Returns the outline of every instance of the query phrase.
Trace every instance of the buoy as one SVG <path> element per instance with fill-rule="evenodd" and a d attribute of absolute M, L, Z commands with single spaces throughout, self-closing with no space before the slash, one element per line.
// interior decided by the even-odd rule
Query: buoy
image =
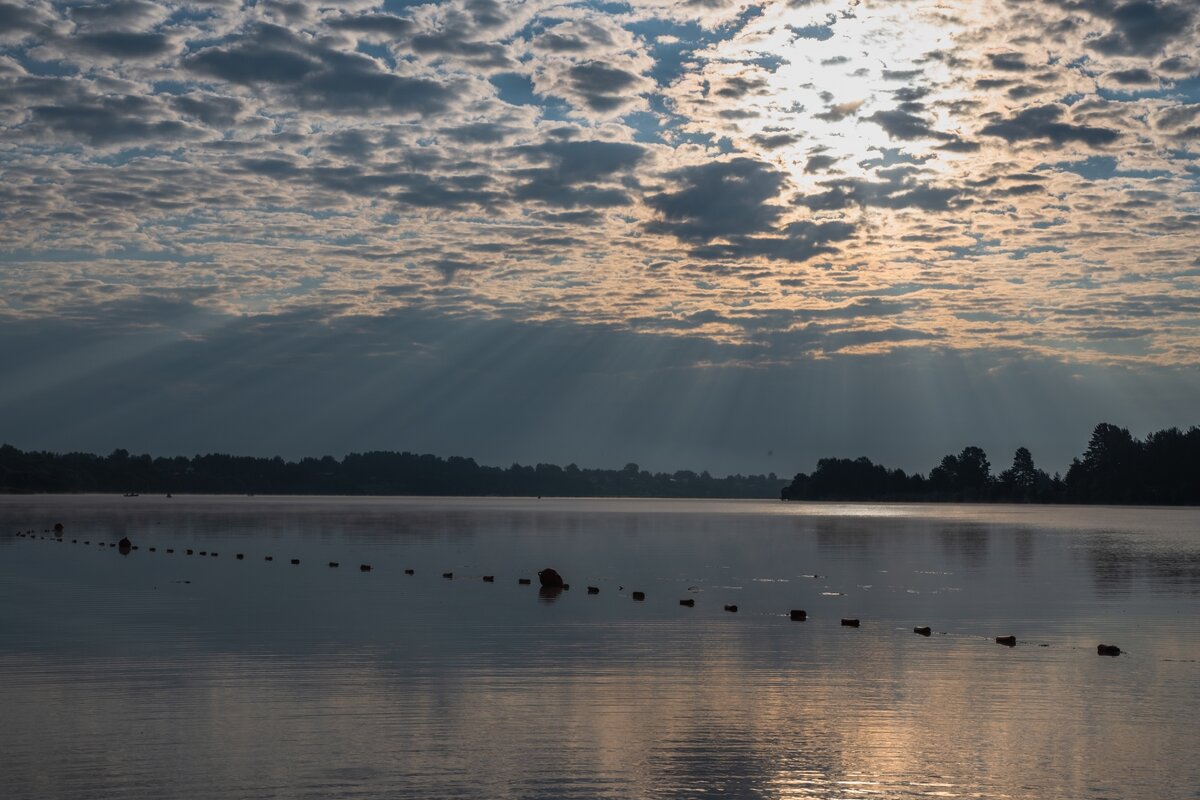
<path fill-rule="evenodd" d="M 518 585 L 531 585 L 531 579 L 527 578 L 518 578 Z"/>
<path fill-rule="evenodd" d="M 856 618 L 841 618 L 841 626 L 854 627 L 860 627 L 860 620 Z"/>
<path fill-rule="evenodd" d="M 587 593 L 592 595 L 599 594 L 600 590 L 599 587 L 593 586 L 587 586 Z"/>
<path fill-rule="evenodd" d="M 267 557 L 266 555 L 264 560 L 269 562 L 272 561 L 273 561 L 273 556 L 268 555 Z"/>
<path fill-rule="evenodd" d="M 213 557 L 218 557 L 218 552 L 215 551 L 210 554 L 212 558 Z"/>
<path fill-rule="evenodd" d="M 727 604 L 723 606 L 725 611 L 736 613 L 738 610 L 738 606 L 735 604 Z"/>
<path fill-rule="evenodd" d="M 156 552 L 157 548 L 154 546 L 152 546 L 148 548 L 149 553 L 150 552 Z"/>
<path fill-rule="evenodd" d="M 415 573 L 413 569 L 405 569 L 404 572 L 405 575 L 414 575 Z"/>
<path fill-rule="evenodd" d="M 173 548 L 168 548 L 166 551 L 167 554 L 172 554 L 175 552 Z"/>
<path fill-rule="evenodd" d="M 1122 651 L 1118 646 L 1114 645 L 1099 644 L 1097 647 L 1097 651 L 1098 655 L 1118 657 Z"/>
<path fill-rule="evenodd" d="M 563 583 L 561 587 L 557 587 L 565 591 L 570 589 L 570 584 L 566 583 Z"/>
<path fill-rule="evenodd" d="M 490 575 L 486 575 L 481 579 L 485 582 L 494 582 L 494 576 Z"/>
<path fill-rule="evenodd" d="M 692 597 L 687 599 L 682 599 L 678 602 L 680 606 L 689 607 L 695 607 L 695 601 Z"/>
<path fill-rule="evenodd" d="M 64 530 L 64 526 L 60 521 L 53 526 L 53 530 L 60 535 Z"/>
<path fill-rule="evenodd" d="M 564 585 L 564 581 L 562 577 L 557 571 L 552 568 L 546 568 L 537 572 L 541 586 L 551 588 L 560 588 Z"/>
<path fill-rule="evenodd" d="M 236 553 L 235 556 L 236 560 L 244 560 L 244 554 L 240 553 Z"/>
<path fill-rule="evenodd" d="M 919 626 L 913 628 L 913 633 L 924 636 L 930 636 L 932 632 L 930 626 Z"/>
<path fill-rule="evenodd" d="M 202 556 L 206 556 L 208 555 L 207 551 L 199 551 L 199 555 Z"/>
<path fill-rule="evenodd" d="M 1014 647 L 1017 642 L 1015 635 L 1010 635 L 1006 636 L 999 636 L 994 638 L 996 643 L 1010 647 Z"/>
<path fill-rule="evenodd" d="M 331 561 L 327 563 L 330 568 L 335 568 L 339 567 L 339 562 Z"/>
<path fill-rule="evenodd" d="M 797 609 L 792 609 L 790 612 L 790 619 L 793 621 L 804 621 L 808 618 L 805 610 Z"/>
<path fill-rule="evenodd" d="M 117 544 L 120 550 L 127 551 L 132 549 L 132 544 L 131 540 L 127 537 L 122 537 Z"/>
<path fill-rule="evenodd" d="M 369 572 L 372 570 L 372 566 L 368 564 L 360 564 L 360 572 Z"/>
<path fill-rule="evenodd" d="M 632 599 L 636 601 L 643 601 L 645 598 L 645 593 L 642 591 L 632 591 Z"/>
<path fill-rule="evenodd" d="M 453 572 L 445 572 L 441 574 L 444 579 L 453 579 Z"/>
<path fill-rule="evenodd" d="M 300 559 L 296 558 L 292 558 L 290 563 L 293 565 L 297 565 L 300 563 Z"/>

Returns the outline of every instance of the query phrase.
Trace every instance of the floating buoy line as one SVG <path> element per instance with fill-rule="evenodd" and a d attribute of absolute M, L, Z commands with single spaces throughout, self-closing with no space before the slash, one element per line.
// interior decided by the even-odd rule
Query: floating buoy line
<path fill-rule="evenodd" d="M 571 588 L 554 568 L 545 568 L 537 573 L 542 591 L 552 596 Z M 44 529 L 40 534 L 34 529 L 15 532 L 15 537 L 64 543 L 64 526 L 59 522 L 51 529 Z M 140 549 L 126 536 L 115 542 L 96 541 L 99 549 L 114 548 L 124 556 Z M 1015 635 L 983 637 L 973 636 L 963 638 L 983 638 L 1009 648 L 1015 648 L 1018 644 L 1035 645 L 1048 648 L 1050 644 L 1019 641 Z M 1101 643 L 1095 647 L 1098 656 L 1115 657 L 1129 652 L 1116 645 Z M 808 612 L 802 609 L 791 609 L 786 616 L 793 622 L 804 622 L 808 620 Z M 840 627 L 861 628 L 861 618 L 840 618 Z M 935 633 L 929 625 L 912 627 L 913 634 L 929 637 Z M 644 602 L 648 596 L 642 590 L 631 590 L 629 595 L 633 601 Z M 678 601 L 680 607 L 695 608 L 696 598 L 685 598 Z M 737 613 L 740 607 L 735 604 L 723 604 L 724 612 Z M 198 556 L 219 557 L 218 551 L 199 550 Z M 522 586 L 532 586 L 532 578 L 519 577 L 516 582 Z M 588 585 L 586 591 L 587 595 L 598 595 L 601 587 Z M 362 563 L 359 568 L 361 573 L 373 572 L 373 564 Z M 452 570 L 441 573 L 444 580 L 455 580 L 455 574 Z M 482 575 L 482 582 L 495 583 L 495 575 Z M 1185 663 L 1198 663 L 1192 660 L 1166 658 L 1161 660 Z M 416 574 L 414 568 L 404 568 L 403 575 L 412 577 Z M 245 553 L 235 553 L 235 560 L 245 561 Z M 185 548 L 185 556 L 191 556 L 197 552 L 192 548 Z M 290 558 L 291 565 L 301 565 L 301 558 Z M 329 561 L 328 568 L 338 568 L 341 562 Z M 175 554 L 175 548 L 163 548 L 166 555 Z M 264 562 L 273 562 L 274 555 L 264 555 Z M 171 583 L 191 584 L 192 580 L 176 580 Z M 157 553 L 157 546 L 149 546 L 146 552 Z M 91 540 L 82 540 L 82 545 L 91 546 Z M 79 539 L 71 539 L 70 544 L 80 544 Z M 936 632 L 944 636 L 956 636 L 946 632 Z M 625 588 L 622 584 L 617 590 L 623 592 Z M 822 577 L 814 575 L 802 577 Z"/>

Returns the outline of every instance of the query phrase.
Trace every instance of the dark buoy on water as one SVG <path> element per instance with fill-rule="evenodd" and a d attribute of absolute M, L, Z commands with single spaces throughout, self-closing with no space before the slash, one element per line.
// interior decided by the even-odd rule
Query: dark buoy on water
<path fill-rule="evenodd" d="M 518 585 L 531 585 L 531 579 L 527 578 L 518 578 Z"/>
<path fill-rule="evenodd" d="M 372 566 L 368 564 L 360 564 L 360 572 L 369 572 L 372 570 Z"/>
<path fill-rule="evenodd" d="M 913 632 L 916 634 L 928 637 L 932 632 L 930 626 L 919 626 L 913 628 Z"/>
<path fill-rule="evenodd" d="M 495 579 L 493 575 L 485 575 L 481 578 L 484 582 L 488 582 L 490 583 L 495 581 Z"/>
<path fill-rule="evenodd" d="M 300 559 L 296 558 L 292 558 L 290 563 L 293 565 L 297 565 L 300 563 Z"/>
<path fill-rule="evenodd" d="M 127 553 L 134 549 L 131 541 L 128 537 L 124 537 L 117 542 L 118 548 L 121 553 Z"/>
<path fill-rule="evenodd" d="M 636 601 L 645 601 L 645 593 L 642 591 L 632 591 L 632 599 Z"/>
<path fill-rule="evenodd" d="M 175 552 L 173 548 L 168 548 L 166 551 L 167 554 L 172 554 Z"/>
<path fill-rule="evenodd" d="M 790 612 L 790 619 L 793 621 L 806 621 L 807 617 L 806 611 L 801 609 L 792 609 Z"/>
<path fill-rule="evenodd" d="M 445 579 L 453 579 L 453 573 L 451 570 L 450 572 L 446 572 L 442 573 L 442 577 Z"/>
<path fill-rule="evenodd" d="M 335 561 L 331 561 L 327 563 L 330 568 L 338 568 L 340 563 Z"/>
<path fill-rule="evenodd" d="M 695 602 L 694 598 L 688 598 L 686 599 L 682 599 L 678 602 L 680 606 L 689 607 L 695 607 Z"/>
<path fill-rule="evenodd" d="M 61 535 L 64 531 L 64 525 L 60 522 L 54 524 L 53 529 L 56 534 Z"/>
<path fill-rule="evenodd" d="M 273 556 L 267 555 L 269 556 L 265 556 L 264 560 L 269 562 L 272 561 L 273 561 Z"/>
<path fill-rule="evenodd" d="M 562 576 L 558 572 L 552 568 L 546 568 L 538 572 L 539 581 L 542 587 L 551 588 L 562 588 L 564 583 Z"/>
<path fill-rule="evenodd" d="M 1097 647 L 1097 651 L 1098 655 L 1107 656 L 1119 656 L 1122 652 L 1118 645 L 1099 644 Z"/>
<path fill-rule="evenodd" d="M 405 575 L 414 575 L 415 573 L 414 569 L 409 568 L 411 569 L 405 569 L 404 572 Z"/>
<path fill-rule="evenodd" d="M 587 586 L 587 593 L 591 595 L 599 594 L 600 591 L 599 587 L 593 586 Z"/>
<path fill-rule="evenodd" d="M 860 627 L 860 620 L 857 618 L 841 618 L 841 626 L 854 627 Z"/>
<path fill-rule="evenodd" d="M 1017 642 L 1015 635 L 1009 635 L 1007 636 L 1001 636 L 995 637 L 995 642 L 1002 645 L 1014 648 Z"/>
<path fill-rule="evenodd" d="M 235 556 L 236 560 L 244 560 L 244 554 L 238 552 Z"/>
<path fill-rule="evenodd" d="M 734 613 L 738 612 L 738 606 L 735 604 L 725 604 L 724 609 L 725 611 Z"/>

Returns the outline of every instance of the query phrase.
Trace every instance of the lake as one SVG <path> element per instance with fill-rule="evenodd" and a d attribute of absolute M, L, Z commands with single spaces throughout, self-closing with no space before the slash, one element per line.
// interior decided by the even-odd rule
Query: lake
<path fill-rule="evenodd" d="M 0 796 L 7 798 L 1070 798 L 1200 798 L 1200 512 L 1194 509 L 547 499 L 0 496 Z M 536 572 L 549 565 L 560 571 L 571 587 L 555 596 L 539 591 Z M 124 535 L 139 548 L 125 554 L 110 546 Z M 1121 647 L 1118 658 L 1096 655 L 1100 642 Z M 791 621 L 790 609 L 805 609 L 807 621 Z"/>

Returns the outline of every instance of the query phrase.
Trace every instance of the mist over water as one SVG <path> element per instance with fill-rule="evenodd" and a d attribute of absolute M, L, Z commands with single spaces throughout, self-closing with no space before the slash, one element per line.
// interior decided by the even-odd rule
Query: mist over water
<path fill-rule="evenodd" d="M 0 784 L 4 798 L 520 797 L 524 798 L 879 797 L 1196 798 L 1200 712 L 1200 511 L 1183 509 L 801 504 L 728 501 L 108 497 L 0 497 Z M 548 565 L 562 573 L 572 588 L 553 597 L 538 592 L 536 572 Z M 139 547 L 125 556 L 109 545 L 124 535 Z M 1124 649 L 1118 658 L 1096 656 L 1101 641 Z M 57 522 L 66 525 L 62 543 L 44 531 Z M 788 620 L 793 607 L 808 611 L 806 623 Z M 1006 633 L 1018 637 L 1014 649 L 994 643 Z M 861 628 L 841 627 L 841 617 L 858 617 Z M 912 634 L 917 624 L 933 627 L 929 638 Z"/>

